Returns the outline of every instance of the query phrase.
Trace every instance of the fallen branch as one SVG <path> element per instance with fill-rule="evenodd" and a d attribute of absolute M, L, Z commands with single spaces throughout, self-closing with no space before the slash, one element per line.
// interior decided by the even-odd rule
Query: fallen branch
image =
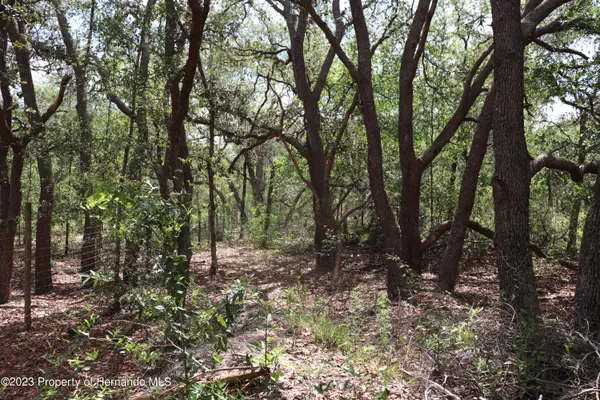
<path fill-rule="evenodd" d="M 571 270 L 576 271 L 578 270 L 578 263 L 573 261 L 562 259 L 564 260 L 560 260 L 559 263 L 560 265 Z"/>

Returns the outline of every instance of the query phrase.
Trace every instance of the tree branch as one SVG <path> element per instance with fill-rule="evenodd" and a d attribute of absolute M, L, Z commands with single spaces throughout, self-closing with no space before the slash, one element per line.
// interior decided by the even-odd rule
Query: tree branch
<path fill-rule="evenodd" d="M 537 157 L 530 162 L 530 177 L 532 178 L 544 168 L 554 169 L 564 171 L 569 173 L 571 178 L 574 182 L 582 182 L 586 173 L 591 174 L 599 174 L 599 168 L 598 164 L 590 163 L 584 163 L 580 164 L 566 159 L 554 157 L 552 154 L 545 154 Z"/>
<path fill-rule="evenodd" d="M 342 123 L 339 128 L 333 143 L 329 152 L 325 172 L 325 176 L 327 180 L 329 179 L 337 151 L 341 142 L 343 135 L 346 130 L 351 116 L 355 109 L 358 104 L 359 97 L 357 90 L 354 95 L 353 100 L 350 106 L 346 111 Z"/>
<path fill-rule="evenodd" d="M 336 223 L 338 228 L 354 213 L 359 210 L 363 208 L 370 202 L 371 198 L 371 194 L 369 192 L 366 199 L 358 205 L 354 207 L 348 211 L 343 215 L 340 218 Z"/>
<path fill-rule="evenodd" d="M 62 103 L 64 99 L 64 95 L 69 82 L 72 78 L 72 75 L 66 74 L 61 80 L 59 92 L 53 104 L 48 107 L 48 108 L 41 117 L 41 123 L 46 123 L 55 113 L 58 109 Z"/>
<path fill-rule="evenodd" d="M 362 76 L 352 61 L 350 60 L 326 22 L 319 16 L 309 0 L 305 0 L 298 1 L 309 13 L 313 20 L 325 35 L 328 41 L 334 49 L 338 57 L 346 67 L 355 81 L 362 81 Z"/>
<path fill-rule="evenodd" d="M 442 235 L 450 230 L 452 226 L 452 220 L 447 220 L 442 223 L 431 232 L 427 238 L 422 241 L 421 246 L 421 252 L 423 252 L 430 248 L 439 240 Z M 495 232 L 477 222 L 469 220 L 467 224 L 467 227 L 476 232 L 494 241 Z M 531 250 L 540 258 L 547 258 L 546 254 L 542 251 L 540 247 L 530 243 Z"/>
<path fill-rule="evenodd" d="M 581 52 L 577 50 L 572 49 L 565 47 L 557 47 L 553 46 L 546 42 L 545 42 L 540 39 L 534 39 L 533 42 L 543 48 L 551 52 L 556 53 L 564 53 L 576 55 L 583 58 L 583 59 L 588 60 L 588 56 Z"/>
<path fill-rule="evenodd" d="M 108 93 L 107 96 L 108 100 L 115 104 L 120 111 L 127 116 L 131 118 L 135 117 L 134 116 L 134 111 L 122 100 L 115 94 L 113 93 Z"/>

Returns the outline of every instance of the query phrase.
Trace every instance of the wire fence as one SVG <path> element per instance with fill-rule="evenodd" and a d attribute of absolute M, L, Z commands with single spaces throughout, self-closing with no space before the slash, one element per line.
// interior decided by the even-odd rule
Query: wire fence
<path fill-rule="evenodd" d="M 88 240 L 84 241 L 84 236 L 83 232 L 73 235 L 67 243 L 54 235 L 51 246 L 37 247 L 35 240 L 35 232 L 23 232 L 21 238 L 15 237 L 14 264 L 12 282 L 12 288 L 16 290 L 25 290 L 27 262 L 28 257 L 31 261 L 31 289 L 34 294 L 43 294 L 52 291 L 55 287 L 56 283 L 54 278 L 59 275 L 66 276 L 79 276 L 93 270 L 98 273 L 109 273 L 115 271 L 115 266 L 122 265 L 124 254 L 119 254 L 116 235 L 101 225 L 99 225 L 87 231 Z M 28 247 L 27 243 L 28 237 L 32 239 Z"/>

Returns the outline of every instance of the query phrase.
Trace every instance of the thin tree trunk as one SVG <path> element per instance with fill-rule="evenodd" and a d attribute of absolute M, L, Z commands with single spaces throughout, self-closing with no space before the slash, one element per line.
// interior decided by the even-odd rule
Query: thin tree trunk
<path fill-rule="evenodd" d="M 496 232 L 494 241 L 499 279 L 501 300 L 512 308 L 517 315 L 528 319 L 538 314 L 538 302 L 529 239 L 530 162 L 525 139 L 523 107 L 524 89 L 524 42 L 521 30 L 519 0 L 492 0 L 492 23 L 494 38 L 494 83 L 496 87 L 495 104 L 493 116 L 494 130 L 493 138 L 495 161 L 495 175 L 492 181 L 495 215 Z"/>
<path fill-rule="evenodd" d="M 242 185 L 242 189 L 240 209 L 240 233 L 239 238 L 240 240 L 244 238 L 244 230 L 248 220 L 246 209 L 246 203 L 247 181 L 247 164 L 248 163 L 244 162 L 242 179 L 243 179 Z"/>
<path fill-rule="evenodd" d="M 69 255 L 69 241 L 70 227 L 70 223 L 68 219 L 65 224 L 65 246 L 64 255 L 65 257 Z"/>
<path fill-rule="evenodd" d="M 493 114 L 494 95 L 492 91 L 487 97 L 479 116 L 461 185 L 458 203 L 454 216 L 451 230 L 442 262 L 438 285 L 440 290 L 453 291 L 458 278 L 459 266 L 465 240 L 467 227 L 475 201 L 478 180 L 480 171 L 487 149 L 489 134 L 492 126 Z"/>
<path fill-rule="evenodd" d="M 577 235 L 579 224 L 579 217 L 581 209 L 582 203 L 581 199 L 577 199 L 573 205 L 573 207 L 571 210 L 569 219 L 568 236 L 568 240 L 566 249 L 566 253 L 569 257 L 573 257 L 577 255 Z"/>
<path fill-rule="evenodd" d="M 92 136 L 90 117 L 88 113 L 88 100 L 87 85 L 88 81 L 86 76 L 85 67 L 80 61 L 76 45 L 71 35 L 70 28 L 60 0 L 52 0 L 69 61 L 74 70 L 76 85 L 76 109 L 78 117 L 81 141 L 80 154 L 80 170 L 82 182 L 80 191 L 83 199 L 90 195 L 93 189 L 92 185 L 87 182 L 91 170 Z M 87 273 L 96 268 L 96 248 L 95 246 L 97 233 L 96 228 L 97 223 L 96 218 L 92 216 L 86 210 L 85 217 L 83 238 L 81 250 L 80 272 Z M 90 26 L 94 23 L 91 19 Z"/>
<path fill-rule="evenodd" d="M 288 212 L 286 215 L 284 222 L 284 230 L 287 231 L 292 218 L 296 210 L 297 206 L 301 199 L 303 194 L 306 190 L 307 189 L 304 185 L 296 195 Z"/>
<path fill-rule="evenodd" d="M 575 297 L 575 327 L 586 334 L 590 334 L 595 337 L 600 336 L 600 174 L 597 174 L 593 200 L 586 219 L 580 250 L 579 261 L 579 269 Z"/>
<path fill-rule="evenodd" d="M 24 260 L 24 281 L 25 325 L 25 330 L 31 330 L 31 293 L 32 275 L 31 271 L 32 251 L 32 229 L 31 225 L 32 215 L 32 210 L 31 203 L 27 202 L 25 205 L 24 213 L 25 227 L 25 237 Z"/>
<path fill-rule="evenodd" d="M 201 244 L 202 242 L 202 230 L 203 226 L 202 221 L 202 210 L 199 204 L 198 206 L 198 230 L 197 234 L 198 244 Z"/>
<path fill-rule="evenodd" d="M 265 212 L 263 230 L 262 238 L 261 243 L 261 247 L 266 248 L 268 244 L 270 234 L 272 207 L 273 201 L 274 185 L 275 187 L 274 180 L 276 171 L 274 165 L 271 166 L 269 180 L 269 184 L 267 192 L 267 198 Z"/>
<path fill-rule="evenodd" d="M 209 140 L 209 159 L 207 163 L 207 168 L 209 191 L 209 207 L 208 218 L 210 241 L 211 260 L 210 273 L 211 276 L 216 275 L 218 266 L 217 251 L 216 213 L 215 191 L 215 187 L 213 166 L 215 141 L 215 127 L 214 121 L 215 117 L 214 110 L 211 109 L 210 113 Z"/>
<path fill-rule="evenodd" d="M 54 199 L 54 181 L 51 158 L 48 154 L 38 157 L 37 161 L 40 180 L 40 190 L 38 210 L 37 214 L 36 237 L 35 262 L 35 294 L 44 294 L 52 291 L 51 250 L 51 240 L 52 218 Z"/>
<path fill-rule="evenodd" d="M 368 158 L 367 167 L 371 192 L 375 206 L 375 210 L 384 234 L 387 257 L 386 261 L 387 267 L 387 288 L 388 298 L 392 301 L 397 301 L 400 297 L 400 289 L 402 285 L 402 276 L 400 267 L 394 259 L 400 255 L 401 241 L 400 229 L 397 223 L 385 189 L 382 159 L 382 152 L 381 135 L 373 89 L 371 60 L 372 54 L 368 31 L 361 1 L 357 0 L 351 0 L 350 2 L 358 50 L 358 68 L 361 78 L 358 87 L 361 109 L 367 137 L 367 154 Z"/>

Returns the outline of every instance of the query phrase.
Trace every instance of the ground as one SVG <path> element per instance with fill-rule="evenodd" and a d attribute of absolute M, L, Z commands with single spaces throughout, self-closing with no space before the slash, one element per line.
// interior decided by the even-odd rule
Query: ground
<path fill-rule="evenodd" d="M 538 286 L 545 342 L 557 342 L 551 349 L 519 330 L 511 315 L 498 306 L 497 281 L 488 250 L 467 259 L 455 294 L 435 292 L 435 274 L 426 272 L 420 279 L 409 277 L 403 300 L 392 306 L 385 301 L 385 273 L 379 260 L 358 247 L 344 249 L 342 281 L 333 288 L 328 277 L 312 273 L 313 253 L 307 249 L 263 250 L 247 246 L 220 245 L 220 273 L 215 277 L 208 277 L 209 253 L 202 250 L 193 256 L 193 272 L 198 287 L 210 297 L 217 298 L 237 278 L 248 278 L 264 298 L 273 299 L 271 322 L 256 321 L 256 307 L 249 307 L 241 316 L 219 368 L 243 366 L 246 354 L 254 352 L 249 343 L 265 339 L 264 325 L 269 325 L 270 348 L 282 352 L 269 367 L 271 372 L 282 371 L 280 381 L 267 386 L 247 383 L 239 386 L 249 398 L 291 399 L 346 398 L 432 399 L 439 398 L 461 399 L 557 398 L 573 393 L 595 399 L 598 390 L 582 378 L 592 374 L 581 366 L 597 357 L 592 350 L 586 363 L 578 364 L 568 330 L 575 280 L 575 272 L 547 260 L 537 261 Z M 100 314 L 107 308 L 107 299 L 94 291 L 79 289 L 78 262 L 76 256 L 56 259 L 54 271 L 54 293 L 32 297 L 33 330 L 23 331 L 23 292 L 20 280 L 16 278 L 11 301 L 0 307 L 0 339 L 4 345 L 0 357 L 0 377 L 33 377 L 36 382 L 41 377 L 65 378 L 98 377 L 121 379 L 148 377 L 175 378 L 179 367 L 177 363 L 148 367 L 101 339 L 117 327 L 129 334 L 133 342 L 144 343 L 159 327 L 137 327 L 135 311 L 126 309 L 115 315 L 99 318 L 87 339 L 69 329 L 80 325 L 91 313 Z M 8 388 L 0 386 L 0 399 L 33 399 L 39 395 L 37 387 L 15 387 L 14 379 Z M 138 387 L 106 398 L 134 398 L 145 390 Z M 72 356 L 82 344 L 94 362 L 81 363 L 82 355 Z M 59 391 L 46 390 L 45 398 L 69 398 Z M 153 349 L 168 344 L 153 342 Z M 90 348 L 98 349 L 98 354 L 91 354 Z M 18 268 L 15 276 L 23 276 Z"/>

